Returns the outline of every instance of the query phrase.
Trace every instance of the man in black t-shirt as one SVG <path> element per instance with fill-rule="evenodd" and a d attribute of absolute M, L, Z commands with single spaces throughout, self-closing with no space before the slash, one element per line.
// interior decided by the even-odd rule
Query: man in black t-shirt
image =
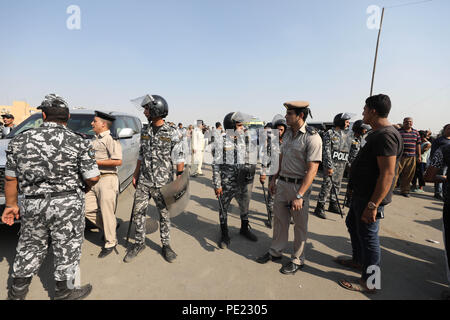
<path fill-rule="evenodd" d="M 428 182 L 444 183 L 444 205 L 443 209 L 444 243 L 446 255 L 446 266 L 448 282 L 450 285 L 450 194 L 449 177 L 444 175 L 440 175 L 439 171 L 446 167 L 450 167 L 450 144 L 442 146 L 436 151 L 431 159 L 430 164 L 425 174 L 424 180 Z M 446 300 L 450 300 L 450 290 L 445 290 L 442 294 L 442 298 Z"/>
<path fill-rule="evenodd" d="M 354 192 L 346 222 L 350 235 L 353 255 L 352 259 L 338 258 L 334 261 L 342 265 L 360 270 L 362 274 L 358 282 L 352 282 L 340 279 L 339 284 L 344 288 L 354 291 L 372 293 L 381 288 L 380 283 L 380 264 L 381 252 L 378 234 L 379 226 L 379 220 L 384 214 L 384 206 L 392 201 L 393 181 L 400 157 L 403 151 L 403 143 L 401 135 L 390 123 L 387 118 L 391 108 L 391 102 L 387 95 L 381 94 L 367 98 L 363 113 L 363 121 L 371 126 L 373 130 L 366 138 L 366 143 L 352 164 L 350 176 L 350 183 Z"/>

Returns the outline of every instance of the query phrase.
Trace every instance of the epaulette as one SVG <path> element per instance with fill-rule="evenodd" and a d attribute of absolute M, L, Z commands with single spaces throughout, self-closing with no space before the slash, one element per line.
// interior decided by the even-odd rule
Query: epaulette
<path fill-rule="evenodd" d="M 80 132 L 75 131 L 69 128 L 68 128 L 70 132 L 71 132 L 77 135 L 82 137 L 84 139 L 88 139 L 88 135 L 85 134 Z"/>
<path fill-rule="evenodd" d="M 318 131 L 316 130 L 317 129 L 311 126 L 306 126 L 306 130 L 309 134 L 314 135 L 314 134 L 318 134 Z"/>

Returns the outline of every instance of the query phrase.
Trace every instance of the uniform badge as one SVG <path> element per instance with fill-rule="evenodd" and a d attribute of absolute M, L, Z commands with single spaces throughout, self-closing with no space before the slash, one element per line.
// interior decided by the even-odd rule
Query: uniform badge
<path fill-rule="evenodd" d="M 144 140 L 148 140 L 151 138 L 147 135 L 141 135 L 141 139 Z"/>
<path fill-rule="evenodd" d="M 161 140 L 165 142 L 171 142 L 172 141 L 171 138 L 165 137 L 160 137 L 160 141 Z"/>
<path fill-rule="evenodd" d="M 88 151 L 88 155 L 92 158 L 90 159 L 95 159 L 95 151 L 93 149 L 89 149 Z"/>

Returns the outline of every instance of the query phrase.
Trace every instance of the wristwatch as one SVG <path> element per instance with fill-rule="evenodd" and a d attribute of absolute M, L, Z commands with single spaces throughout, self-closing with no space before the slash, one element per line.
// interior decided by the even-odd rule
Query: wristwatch
<path fill-rule="evenodd" d="M 368 206 L 367 204 L 368 209 L 373 210 L 378 208 L 374 202 L 368 202 Z"/>
<path fill-rule="evenodd" d="M 297 199 L 303 199 L 303 195 L 297 193 L 296 198 Z"/>

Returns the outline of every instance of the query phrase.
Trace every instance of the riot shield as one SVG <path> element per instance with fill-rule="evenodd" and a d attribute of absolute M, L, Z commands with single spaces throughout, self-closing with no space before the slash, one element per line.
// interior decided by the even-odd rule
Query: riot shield
<path fill-rule="evenodd" d="M 163 197 L 171 218 L 175 217 L 184 211 L 188 203 L 190 198 L 189 185 L 189 166 L 185 166 L 183 174 L 178 178 L 172 182 L 162 187 L 160 190 Z"/>

